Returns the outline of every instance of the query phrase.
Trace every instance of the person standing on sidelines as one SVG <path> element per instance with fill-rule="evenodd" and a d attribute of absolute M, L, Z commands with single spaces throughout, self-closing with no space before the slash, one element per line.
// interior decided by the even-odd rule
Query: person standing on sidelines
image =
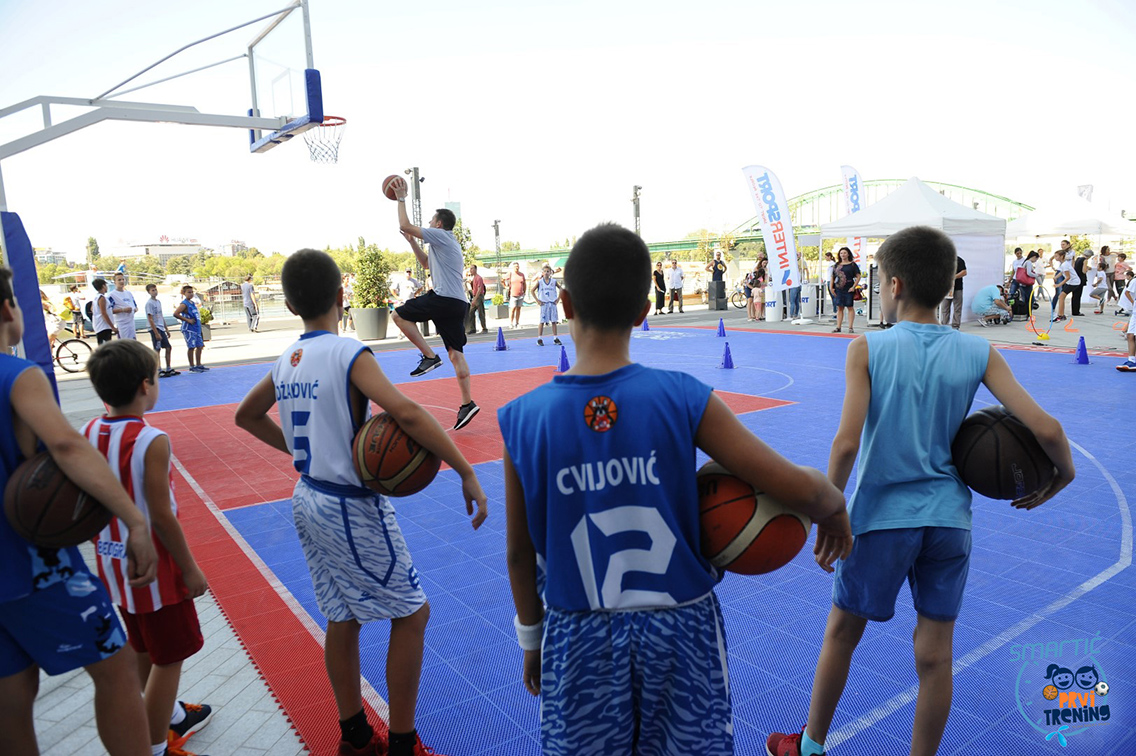
<path fill-rule="evenodd" d="M 520 267 L 520 263 L 514 261 L 513 266 L 509 279 L 511 307 L 510 314 L 510 324 L 512 328 L 519 328 L 521 309 L 526 289 L 527 280 Z"/>
<path fill-rule="evenodd" d="M 477 264 L 471 264 L 467 279 L 471 301 L 466 330 L 468 335 L 476 333 L 476 319 L 480 317 L 481 329 L 482 334 L 487 332 L 484 301 L 486 292 L 486 286 L 483 278 L 478 272 Z"/>
<path fill-rule="evenodd" d="M 108 294 L 107 298 L 114 320 L 115 329 L 120 339 L 132 339 L 136 338 L 135 316 L 138 308 L 132 293 L 126 290 L 126 278 L 124 273 L 118 271 L 114 276 L 115 289 Z"/>
<path fill-rule="evenodd" d="M 154 351 L 159 354 L 164 350 L 166 367 L 158 372 L 159 377 L 172 377 L 181 373 L 171 368 L 172 346 L 168 338 L 168 333 L 162 306 L 158 296 L 157 286 L 152 283 L 147 285 L 146 290 L 150 297 L 144 305 Z"/>
<path fill-rule="evenodd" d="M 963 304 L 963 279 L 967 274 L 966 263 L 959 255 L 956 259 L 956 273 L 954 277 L 954 288 L 942 302 L 939 311 L 941 325 L 949 325 L 956 330 L 960 330 Z"/>
<path fill-rule="evenodd" d="M 83 302 L 77 285 L 73 284 L 69 286 L 69 292 L 64 301 L 64 306 L 67 308 L 75 337 L 82 339 L 86 337 L 83 316 Z"/>
<path fill-rule="evenodd" d="M 1117 366 L 1117 370 L 1123 372 L 1136 372 L 1136 278 L 1132 278 L 1130 272 L 1126 274 L 1126 286 L 1119 298 L 1118 306 L 1122 309 L 1126 308 L 1131 314 L 1125 333 L 1128 356 L 1126 361 Z"/>
<path fill-rule="evenodd" d="M 1082 317 L 1081 306 L 1081 301 L 1083 296 L 1083 292 L 1088 280 L 1091 268 L 1087 263 L 1093 254 L 1091 249 L 1087 249 L 1076 255 L 1073 263 L 1073 267 L 1079 282 L 1074 285 L 1074 289 L 1072 293 L 1072 315 L 1076 317 Z"/>
<path fill-rule="evenodd" d="M 653 282 L 655 298 L 655 316 L 661 315 L 665 304 L 666 290 L 666 284 L 662 261 L 657 261 L 653 273 Z"/>
<path fill-rule="evenodd" d="M 405 181 L 399 178 L 392 183 L 397 199 L 400 230 L 406 236 L 419 263 L 430 272 L 434 287 L 430 291 L 400 306 L 393 313 L 394 322 L 406 337 L 422 354 L 419 365 L 410 372 L 411 377 L 421 376 L 440 366 L 441 359 L 426 342 L 416 324 L 432 320 L 452 363 L 461 395 L 462 405 L 458 408 L 454 431 L 465 427 L 480 410 L 472 398 L 470 371 L 463 352 L 467 340 L 464 326 L 469 307 L 464 288 L 462 272 L 463 264 L 462 250 L 451 232 L 457 222 L 454 213 L 447 209 L 437 209 L 428 227 L 416 227 L 408 218 L 405 201 L 408 190 Z M 421 240 L 429 244 L 429 253 L 424 253 L 416 240 Z"/>
<path fill-rule="evenodd" d="M 1016 247 L 1013 253 L 1015 258 L 1011 262 L 1011 268 L 1009 278 L 1009 298 L 1016 301 L 1019 297 L 1020 291 L 1020 285 L 1017 272 L 1025 263 L 1022 247 Z"/>
<path fill-rule="evenodd" d="M 258 332 L 259 318 L 259 301 L 252 282 L 252 276 L 248 275 L 240 286 L 248 330 L 254 333 Z"/>
<path fill-rule="evenodd" d="M 210 370 L 201 364 L 201 356 L 204 345 L 202 326 L 199 308 L 194 299 L 194 288 L 188 284 L 182 286 L 181 292 L 183 300 L 174 311 L 173 317 L 181 321 L 181 330 L 187 346 L 187 358 L 190 366 L 188 372 L 201 373 Z"/>
<path fill-rule="evenodd" d="M 92 287 L 96 290 L 96 297 L 92 303 L 92 326 L 96 336 L 97 345 L 109 342 L 113 337 L 115 330 L 107 298 L 107 285 L 105 280 L 101 278 L 95 278 L 92 283 Z"/>
<path fill-rule="evenodd" d="M 678 266 L 678 261 L 675 259 L 671 259 L 671 267 L 668 273 L 668 280 L 669 300 L 667 313 L 672 315 L 676 301 L 677 301 L 679 309 L 679 314 L 683 313 L 683 293 L 684 273 L 682 268 Z"/>
<path fill-rule="evenodd" d="M 557 280 L 552 277 L 552 270 L 549 264 L 545 264 L 542 269 L 542 275 L 534 283 L 532 291 L 541 308 L 538 332 L 537 345 L 543 346 L 543 330 L 546 323 L 550 323 L 554 339 L 554 344 L 558 345 L 562 344 L 557 334 L 557 325 L 559 318 L 558 304 L 560 300 L 561 287 Z"/>

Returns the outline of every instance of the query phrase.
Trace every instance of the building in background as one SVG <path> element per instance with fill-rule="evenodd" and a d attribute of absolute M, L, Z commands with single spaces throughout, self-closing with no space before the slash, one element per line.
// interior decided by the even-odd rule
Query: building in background
<path fill-rule="evenodd" d="M 186 238 L 171 239 L 163 234 L 157 241 L 131 244 L 124 249 L 110 251 L 110 255 L 126 258 L 149 256 L 157 257 L 163 265 L 173 258 L 188 255 L 194 255 L 202 251 L 202 246 L 196 239 Z"/>
<path fill-rule="evenodd" d="M 243 241 L 235 240 L 219 245 L 217 252 L 220 256 L 232 257 L 248 251 L 249 247 Z"/>
<path fill-rule="evenodd" d="M 35 261 L 37 265 L 55 264 L 60 265 L 67 263 L 67 257 L 65 253 L 55 252 L 50 248 L 34 248 Z"/>

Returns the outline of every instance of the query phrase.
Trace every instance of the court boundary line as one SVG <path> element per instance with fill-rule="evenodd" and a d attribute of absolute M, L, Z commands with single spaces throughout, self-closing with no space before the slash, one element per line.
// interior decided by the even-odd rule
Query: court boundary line
<path fill-rule="evenodd" d="M 980 661 L 1033 627 L 1132 565 L 1133 547 L 1132 518 L 1127 499 L 1117 481 L 1098 459 L 1082 446 L 1070 440 L 1070 444 L 1094 464 L 1110 485 L 1116 497 L 1122 520 L 1120 558 L 1111 566 L 1080 584 L 1062 597 L 1003 631 L 955 661 L 952 667 L 952 678 Z M 915 684 L 875 708 L 838 729 L 827 738 L 825 745 L 833 748 L 849 740 L 917 699 L 919 684 Z"/>

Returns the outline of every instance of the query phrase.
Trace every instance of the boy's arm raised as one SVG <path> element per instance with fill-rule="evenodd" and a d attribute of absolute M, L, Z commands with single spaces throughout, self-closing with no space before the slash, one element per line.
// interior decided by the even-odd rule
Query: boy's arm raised
<path fill-rule="evenodd" d="M 843 495 L 819 470 L 794 464 L 774 450 L 744 427 L 720 397 L 712 393 L 699 425 L 695 438 L 696 445 L 734 474 L 788 506 L 810 517 L 818 526 L 816 554 L 818 563 L 829 572 L 835 558 L 845 558 L 851 549 L 851 537 Z"/>
<path fill-rule="evenodd" d="M 1048 484 L 1032 494 L 1011 502 L 1015 508 L 1032 509 L 1050 499 L 1074 479 L 1075 469 L 1068 440 L 1060 423 L 1042 409 L 1017 381 L 1005 360 L 998 351 L 991 345 L 986 372 L 982 381 L 996 398 L 1033 433 L 1056 469 L 1056 474 Z"/>
<path fill-rule="evenodd" d="M 168 438 L 163 435 L 151 442 L 144 456 L 144 492 L 149 509 L 151 526 L 181 571 L 184 583 L 188 591 L 188 598 L 193 599 L 202 595 L 208 586 L 204 575 L 191 554 L 183 532 L 170 504 L 170 480 L 169 476 L 170 448 Z"/>
<path fill-rule="evenodd" d="M 267 415 L 276 401 L 276 395 L 271 373 L 269 373 L 250 390 L 238 407 L 235 416 L 236 425 L 268 445 L 287 454 L 291 454 L 281 427 Z"/>
<path fill-rule="evenodd" d="M 92 496 L 128 526 L 127 546 L 129 583 L 138 588 L 153 582 L 156 574 L 157 558 L 145 519 L 108 467 L 106 459 L 80 434 L 71 427 L 59 409 L 45 375 L 37 368 L 24 371 L 16 380 L 11 391 L 11 403 L 16 415 L 46 447 L 61 471 L 80 488 Z"/>
<path fill-rule="evenodd" d="M 403 394 L 390 382 L 372 357 L 364 355 L 355 361 L 350 374 L 350 381 L 364 396 L 377 404 L 392 416 L 404 431 L 447 464 L 461 477 L 467 513 L 473 517 L 472 522 L 474 529 L 478 529 L 487 516 L 487 499 L 471 466 L 439 424 L 423 407 Z M 477 515 L 473 514 L 475 501 L 477 506 Z"/>
<path fill-rule="evenodd" d="M 536 571 L 536 553 L 528 527 L 523 488 L 507 449 L 503 453 L 505 480 L 507 530 L 507 563 L 511 590 L 517 613 L 517 623 L 530 628 L 542 625 L 544 616 L 543 604 L 537 590 Z M 523 682 L 531 694 L 540 695 L 540 648 L 525 650 L 524 657 Z"/>

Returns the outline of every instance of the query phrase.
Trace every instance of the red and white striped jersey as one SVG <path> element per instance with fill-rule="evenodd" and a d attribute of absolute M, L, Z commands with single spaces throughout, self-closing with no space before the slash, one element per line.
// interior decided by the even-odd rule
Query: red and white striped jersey
<path fill-rule="evenodd" d="M 157 579 L 148 586 L 131 588 L 127 576 L 126 541 L 128 530 L 120 518 L 113 518 L 95 539 L 96 554 L 99 576 L 107 587 L 113 601 L 125 611 L 134 614 L 150 613 L 185 600 L 188 596 L 180 569 L 151 527 L 151 534 L 158 556 Z M 90 421 L 83 431 L 88 440 L 107 458 L 110 468 L 150 525 L 151 517 L 144 489 L 145 454 L 150 444 L 165 433 L 147 424 L 142 418 L 134 416 L 110 417 L 103 416 Z M 176 517 L 177 509 L 171 476 L 170 483 L 170 503 Z"/>

